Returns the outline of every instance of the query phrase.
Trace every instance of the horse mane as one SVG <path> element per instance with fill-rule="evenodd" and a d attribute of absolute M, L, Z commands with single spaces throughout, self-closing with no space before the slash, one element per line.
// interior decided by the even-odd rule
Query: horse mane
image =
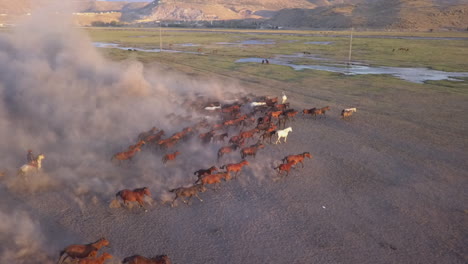
<path fill-rule="evenodd" d="M 147 189 L 149 188 L 147 187 L 144 187 L 140 188 L 134 189 L 134 192 L 143 192 Z"/>

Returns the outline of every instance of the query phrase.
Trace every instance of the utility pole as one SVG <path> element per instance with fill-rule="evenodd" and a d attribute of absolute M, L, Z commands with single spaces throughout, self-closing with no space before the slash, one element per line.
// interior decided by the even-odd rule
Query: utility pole
<path fill-rule="evenodd" d="M 349 65 L 351 65 L 351 62 L 352 48 L 353 32 L 354 28 L 352 28 L 351 33 L 350 40 L 349 49 L 348 64 Z"/>
<path fill-rule="evenodd" d="M 160 52 L 162 52 L 162 28 L 161 21 L 155 21 L 159 23 L 159 30 L 160 46 Z"/>

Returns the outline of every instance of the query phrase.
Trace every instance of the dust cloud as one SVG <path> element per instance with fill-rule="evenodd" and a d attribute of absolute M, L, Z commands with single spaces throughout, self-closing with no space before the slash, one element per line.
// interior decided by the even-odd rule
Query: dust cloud
<path fill-rule="evenodd" d="M 192 171 L 215 165 L 218 145 L 203 146 L 195 139 L 175 148 L 182 152 L 179 159 L 184 161 L 177 164 L 170 163 L 165 166 L 161 163 L 162 153 L 146 147 L 130 164 L 117 166 L 110 161 L 113 154 L 124 150 L 135 142 L 138 134 L 154 126 L 165 130 L 167 136 L 201 120 L 204 116 L 181 106 L 187 100 L 194 100 L 202 94 L 221 100 L 226 91 L 237 93 L 243 92 L 238 86 L 214 81 L 206 82 L 197 81 L 174 73 L 169 73 L 155 67 L 146 67 L 139 62 L 130 60 L 116 63 L 102 57 L 85 32 L 73 26 L 70 17 L 54 8 L 54 12 L 43 10 L 34 14 L 9 32 L 0 36 L 0 129 L 2 157 L 0 161 L 0 170 L 8 172 L 0 179 L 11 196 L 32 195 L 52 191 L 70 202 L 70 207 L 85 213 L 87 203 L 108 203 L 118 190 L 149 186 L 155 200 L 170 201 L 169 189 L 191 184 L 195 179 Z M 31 256 L 40 257 L 43 264 L 50 260 L 47 256 L 58 253 L 45 251 L 47 242 L 38 223 L 33 221 L 35 217 L 22 211 L 14 211 L 9 214 L 0 212 L 0 239 L 11 238 L 11 242 L 0 252 L 0 262 L 32 263 Z M 35 154 L 44 153 L 42 172 L 24 177 L 17 177 L 16 172 L 20 166 L 26 163 L 26 153 L 30 148 Z M 179 122 L 166 118 L 170 114 L 192 117 L 187 122 Z"/>

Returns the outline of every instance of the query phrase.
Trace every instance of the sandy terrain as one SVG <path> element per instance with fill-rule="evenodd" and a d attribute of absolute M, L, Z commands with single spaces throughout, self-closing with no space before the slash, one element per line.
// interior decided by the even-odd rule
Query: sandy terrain
<path fill-rule="evenodd" d="M 175 263 L 467 263 L 467 220 L 466 203 L 467 175 L 465 122 L 459 130 L 446 128 L 454 121 L 436 117 L 426 120 L 428 124 L 417 123 L 418 117 L 395 113 L 396 108 L 377 113 L 362 106 L 349 123 L 338 119 L 339 105 L 331 105 L 332 109 L 327 119 L 315 120 L 309 117 L 300 117 L 292 123 L 293 131 L 289 136 L 287 144 L 271 145 L 260 151 L 256 159 L 248 158 L 256 167 L 255 171 L 248 167 L 238 179 L 223 183 L 219 191 L 208 191 L 202 194 L 203 204 L 195 199 L 189 208 L 180 202 L 174 209 L 158 200 L 147 214 L 135 207 L 131 210 L 107 208 L 112 196 L 90 192 L 80 198 L 84 202 L 83 211 L 64 193 L 71 190 L 55 188 L 25 196 L 2 187 L 2 211 L 23 209 L 42 227 L 42 241 L 57 251 L 70 243 L 91 242 L 104 235 L 111 241 L 112 248 L 106 250 L 120 259 L 134 254 L 151 255 L 168 254 Z M 305 168 L 293 171 L 289 177 L 275 181 L 275 173 L 272 169 L 285 155 L 300 153 L 308 150 L 315 158 L 305 161 Z M 301 109 L 313 105 L 321 105 L 319 89 L 312 93 L 287 91 L 293 108 Z M 184 170 L 186 184 L 195 177 L 190 176 L 198 167 L 192 163 L 196 158 L 181 155 L 186 160 L 167 165 L 166 171 Z M 429 98 L 425 103 L 415 103 L 404 112 L 409 113 L 433 103 Z M 458 102 L 456 97 L 446 96 L 432 100 Z M 121 173 L 132 173 L 132 166 L 126 166 Z M 199 168 L 214 163 L 214 155 L 212 161 L 204 162 Z M 397 105 L 415 98 L 399 100 Z M 231 159 L 240 160 L 237 152 Z M 148 158 L 156 154 L 144 153 Z"/>

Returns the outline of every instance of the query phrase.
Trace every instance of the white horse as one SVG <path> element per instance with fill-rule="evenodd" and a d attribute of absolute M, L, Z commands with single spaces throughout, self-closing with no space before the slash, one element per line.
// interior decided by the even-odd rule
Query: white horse
<path fill-rule="evenodd" d="M 222 106 L 208 106 L 204 108 L 205 110 L 214 111 L 222 108 L 220 107 Z"/>
<path fill-rule="evenodd" d="M 282 104 L 285 104 L 287 100 L 287 97 L 283 91 L 282 93 Z"/>
<path fill-rule="evenodd" d="M 286 143 L 287 137 L 289 132 L 292 132 L 292 127 L 287 127 L 289 128 L 286 128 L 282 130 L 278 130 L 276 133 L 278 136 L 278 138 L 276 142 L 274 143 L 276 144 L 281 143 L 280 140 L 282 138 L 284 138 L 284 143 Z"/>
<path fill-rule="evenodd" d="M 344 111 L 349 112 L 355 112 L 358 110 L 355 108 L 347 108 L 345 109 L 344 110 Z"/>
<path fill-rule="evenodd" d="M 27 164 L 22 165 L 18 171 L 17 175 L 24 175 L 28 172 L 30 171 L 34 171 L 37 172 L 41 170 L 42 165 L 42 161 L 45 157 L 45 155 L 43 154 L 39 154 L 36 159 L 32 162 Z"/>
<path fill-rule="evenodd" d="M 251 102 L 250 105 L 252 107 L 261 106 L 265 106 L 266 104 L 266 102 Z"/>

